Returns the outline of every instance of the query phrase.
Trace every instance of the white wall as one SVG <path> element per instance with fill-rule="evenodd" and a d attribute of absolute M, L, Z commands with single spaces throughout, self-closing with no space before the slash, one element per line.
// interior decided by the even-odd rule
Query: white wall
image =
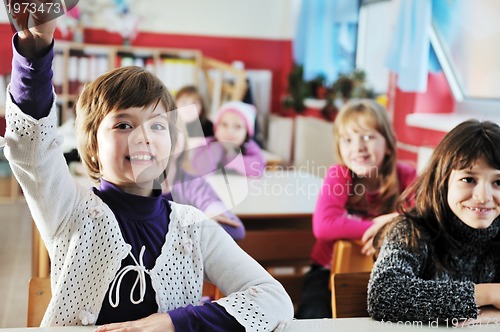
<path fill-rule="evenodd" d="M 398 11 L 401 0 L 391 0 L 378 2 L 362 7 L 360 14 L 360 19 L 357 50 L 356 66 L 365 70 L 368 84 L 374 89 L 376 93 L 382 93 L 386 92 L 388 87 L 389 71 L 385 64 L 387 55 L 395 28 Z"/>
<path fill-rule="evenodd" d="M 6 12 L 6 10 L 4 4 L 0 4 L 0 23 L 5 23 L 9 22 L 8 19 Z"/>
<path fill-rule="evenodd" d="M 217 36 L 244 37 L 268 39 L 291 39 L 293 35 L 295 16 L 301 0 L 185 0 L 181 1 L 175 0 L 131 0 L 132 11 L 142 17 L 140 27 L 141 31 L 178 34 L 187 34 Z M 99 28 L 106 28 L 106 18 L 97 14 L 103 12 L 102 8 L 109 8 L 109 0 L 80 0 L 78 7 L 82 9 L 87 8 L 95 12 L 96 21 L 94 27 Z M 0 7 L 0 22 L 8 22 L 5 8 L 3 3 Z"/>

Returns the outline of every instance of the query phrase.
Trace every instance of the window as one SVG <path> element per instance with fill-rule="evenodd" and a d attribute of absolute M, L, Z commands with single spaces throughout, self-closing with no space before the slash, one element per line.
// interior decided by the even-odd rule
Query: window
<path fill-rule="evenodd" d="M 433 0 L 433 16 L 431 34 L 431 41 L 457 102 L 457 112 L 489 113 L 494 111 L 498 117 L 500 107 L 500 45 L 498 41 L 500 37 L 500 1 L 494 0 L 479 0 L 471 1 L 457 0 L 451 1 Z"/>

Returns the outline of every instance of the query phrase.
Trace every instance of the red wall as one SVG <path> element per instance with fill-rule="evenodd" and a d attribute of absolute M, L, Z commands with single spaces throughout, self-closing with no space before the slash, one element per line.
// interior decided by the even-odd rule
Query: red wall
<path fill-rule="evenodd" d="M 271 109 L 274 111 L 281 109 L 280 98 L 286 91 L 287 87 L 287 77 L 293 63 L 292 56 L 292 44 L 291 40 L 277 40 L 242 38 L 219 37 L 188 35 L 168 34 L 164 34 L 141 32 L 131 45 L 135 46 L 183 48 L 198 49 L 205 55 L 226 62 L 231 62 L 235 60 L 239 60 L 244 62 L 247 69 L 266 69 L 271 70 L 273 74 L 272 91 L 273 92 Z M 85 33 L 85 41 L 90 43 L 107 44 L 121 44 L 121 38 L 116 34 L 111 34 L 103 30 L 87 30 Z"/>
<path fill-rule="evenodd" d="M 136 46 L 181 48 L 198 49 L 205 55 L 226 62 L 237 60 L 243 61 L 247 69 L 264 69 L 271 70 L 273 74 L 271 108 L 272 112 L 281 110 L 280 98 L 287 92 L 287 77 L 293 63 L 292 54 L 292 40 L 277 40 L 204 36 L 194 35 L 165 34 L 141 32 L 131 45 Z M 0 24 L 0 75 L 10 72 L 11 64 L 11 44 L 12 30 L 8 24 Z M 121 45 L 122 41 L 118 34 L 110 33 L 104 30 L 88 29 L 85 33 L 85 41 L 89 43 Z M 0 120 L 0 133 L 3 133 L 2 124 Z M 56 38 L 61 37 L 57 33 Z"/>
<path fill-rule="evenodd" d="M 396 80 L 392 77 L 389 92 L 390 99 L 388 107 L 394 116 L 394 127 L 399 142 L 416 147 L 435 147 L 446 133 L 422 128 L 411 127 L 406 124 L 406 115 L 414 113 L 449 113 L 453 112 L 455 102 L 447 81 L 443 73 L 430 73 L 428 77 L 428 82 L 427 93 L 403 92 L 393 84 Z M 416 162 L 416 153 L 402 149 L 401 148 L 398 152 L 401 159 L 411 160 Z"/>
<path fill-rule="evenodd" d="M 11 28 L 9 24 L 0 24 L 0 75 L 4 75 L 10 72 L 11 64 L 11 55 L 12 51 L 11 46 L 11 38 L 13 33 Z"/>

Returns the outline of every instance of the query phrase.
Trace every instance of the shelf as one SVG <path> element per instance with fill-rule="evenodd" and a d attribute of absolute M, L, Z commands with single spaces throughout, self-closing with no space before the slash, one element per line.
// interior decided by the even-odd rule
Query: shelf
<path fill-rule="evenodd" d="M 61 116 L 60 123 L 64 123 L 72 114 L 73 103 L 85 84 L 94 80 L 99 76 L 112 69 L 121 67 L 134 65 L 146 68 L 159 77 L 172 94 L 185 85 L 193 85 L 198 86 L 201 67 L 202 56 L 200 50 L 165 48 L 118 46 L 113 46 L 94 44 L 84 44 L 61 41 L 56 41 L 55 46 L 54 71 L 54 77 L 53 81 L 58 98 L 58 104 Z"/>

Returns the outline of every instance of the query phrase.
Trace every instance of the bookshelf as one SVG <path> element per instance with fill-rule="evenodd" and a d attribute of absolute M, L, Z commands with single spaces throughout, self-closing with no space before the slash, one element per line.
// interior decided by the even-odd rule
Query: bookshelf
<path fill-rule="evenodd" d="M 158 48 L 146 47 L 116 46 L 74 43 L 63 41 L 56 41 L 53 68 L 54 72 L 53 81 L 54 87 L 58 97 L 57 101 L 60 112 L 60 125 L 73 116 L 73 105 L 84 84 L 92 81 L 100 75 L 112 69 L 132 65 L 140 66 L 146 68 L 159 77 L 167 87 L 171 93 L 175 95 L 176 91 L 186 85 L 193 85 L 198 86 L 202 61 L 202 55 L 199 50 L 191 49 Z"/>

